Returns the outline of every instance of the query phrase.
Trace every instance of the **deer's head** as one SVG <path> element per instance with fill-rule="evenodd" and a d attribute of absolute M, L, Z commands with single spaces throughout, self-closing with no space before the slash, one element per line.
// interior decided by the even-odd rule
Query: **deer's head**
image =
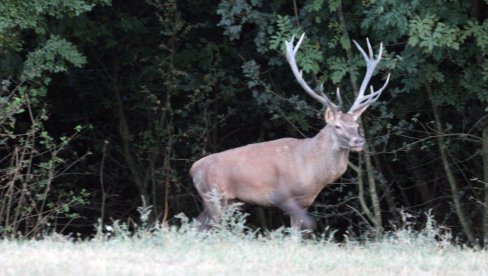
<path fill-rule="evenodd" d="M 293 73 L 298 82 L 307 93 L 320 102 L 327 108 L 325 114 L 325 119 L 329 127 L 333 128 L 334 133 L 339 145 L 343 149 L 349 149 L 355 151 L 362 151 L 365 142 L 363 137 L 361 137 L 358 131 L 359 126 L 357 121 L 360 116 L 371 104 L 377 100 L 387 85 L 389 81 L 390 74 L 389 73 L 384 84 L 379 90 L 375 91 L 372 85 L 370 94 L 365 95 L 365 91 L 377 65 L 381 59 L 383 47 L 380 43 L 380 49 L 376 59 L 374 58 L 372 48 L 367 38 L 368 55 L 356 41 L 353 41 L 356 46 L 366 61 L 367 69 L 356 98 L 353 104 L 347 113 L 341 112 L 342 102 L 339 89 L 336 92 L 339 103 L 338 105 L 332 102 L 323 92 L 323 85 L 319 86 L 318 93 L 309 87 L 307 83 L 303 80 L 302 72 L 297 66 L 295 58 L 297 52 L 304 38 L 303 33 L 296 45 L 294 45 L 294 37 L 289 41 L 285 41 L 286 51 L 286 56 Z"/>
<path fill-rule="evenodd" d="M 362 151 L 365 141 L 363 137 L 358 133 L 359 125 L 357 121 L 357 117 L 352 114 L 347 113 L 343 113 L 340 111 L 334 111 L 328 107 L 325 113 L 325 119 L 330 130 L 333 134 L 339 148 L 345 150 Z"/>

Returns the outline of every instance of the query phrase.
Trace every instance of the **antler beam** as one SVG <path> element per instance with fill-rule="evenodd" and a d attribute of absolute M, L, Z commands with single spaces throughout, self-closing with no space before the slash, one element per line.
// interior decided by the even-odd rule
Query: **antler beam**
<path fill-rule="evenodd" d="M 364 58 L 366 62 L 367 68 L 366 73 L 359 90 L 358 95 L 355 101 L 348 112 L 349 113 L 354 113 L 363 109 L 371 104 L 377 100 L 389 82 L 390 74 L 388 74 L 387 78 L 383 86 L 378 90 L 374 92 L 373 86 L 370 87 L 371 93 L 365 96 L 364 94 L 367 88 L 367 86 L 372 76 L 377 65 L 381 59 L 382 55 L 383 48 L 383 44 L 381 42 L 379 51 L 376 59 L 374 58 L 372 48 L 368 38 L 367 40 L 368 50 L 368 55 L 364 50 L 357 42 L 353 40 L 354 43 Z"/>
<path fill-rule="evenodd" d="M 324 105 L 329 107 L 335 112 L 340 111 L 340 104 L 339 106 L 333 103 L 323 92 L 323 85 L 320 86 L 320 90 L 321 96 L 311 88 L 308 85 L 303 78 L 303 72 L 298 68 L 295 57 L 298 50 L 304 38 L 305 34 L 304 32 L 298 41 L 296 45 L 294 45 L 294 40 L 295 36 L 292 37 L 290 41 L 285 41 L 286 51 L 286 55 L 288 62 L 295 77 L 298 82 L 305 91 L 311 96 L 315 99 L 320 102 Z M 337 90 L 337 94 L 339 99 L 341 99 L 339 90 Z M 342 102 L 342 100 L 339 101 Z"/>

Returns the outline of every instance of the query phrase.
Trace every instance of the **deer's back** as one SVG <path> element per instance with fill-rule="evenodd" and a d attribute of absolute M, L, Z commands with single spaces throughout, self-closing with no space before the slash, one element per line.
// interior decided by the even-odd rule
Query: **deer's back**
<path fill-rule="evenodd" d="M 287 183 L 295 183 L 300 182 L 297 166 L 304 161 L 300 151 L 306 139 L 283 138 L 276 140 L 248 145 L 207 156 L 194 163 L 190 171 L 196 187 L 201 195 L 216 188 L 226 199 L 238 199 L 248 203 L 262 205 L 273 205 L 274 198 L 281 196 L 280 193 L 289 193 L 293 187 L 288 187 Z"/>

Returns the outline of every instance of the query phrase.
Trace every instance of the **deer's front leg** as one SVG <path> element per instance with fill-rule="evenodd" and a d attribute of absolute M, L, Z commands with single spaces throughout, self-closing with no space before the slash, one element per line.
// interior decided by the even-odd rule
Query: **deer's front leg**
<path fill-rule="evenodd" d="M 312 232 L 315 228 L 315 222 L 313 218 L 306 212 L 306 208 L 304 208 L 298 204 L 295 200 L 288 200 L 278 205 L 280 209 L 290 216 L 291 220 L 291 227 L 297 230 L 306 230 Z"/>

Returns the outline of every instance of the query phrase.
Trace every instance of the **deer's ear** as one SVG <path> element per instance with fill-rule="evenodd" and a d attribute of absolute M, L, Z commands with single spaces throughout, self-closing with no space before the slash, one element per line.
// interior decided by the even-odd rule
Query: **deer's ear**
<path fill-rule="evenodd" d="M 337 115 L 335 111 L 329 107 L 328 106 L 324 115 L 325 120 L 328 124 L 329 123 L 335 120 L 336 116 Z"/>
<path fill-rule="evenodd" d="M 361 115 L 368 107 L 368 105 L 364 106 L 353 112 L 352 115 L 355 121 L 359 120 L 358 119 Z"/>

